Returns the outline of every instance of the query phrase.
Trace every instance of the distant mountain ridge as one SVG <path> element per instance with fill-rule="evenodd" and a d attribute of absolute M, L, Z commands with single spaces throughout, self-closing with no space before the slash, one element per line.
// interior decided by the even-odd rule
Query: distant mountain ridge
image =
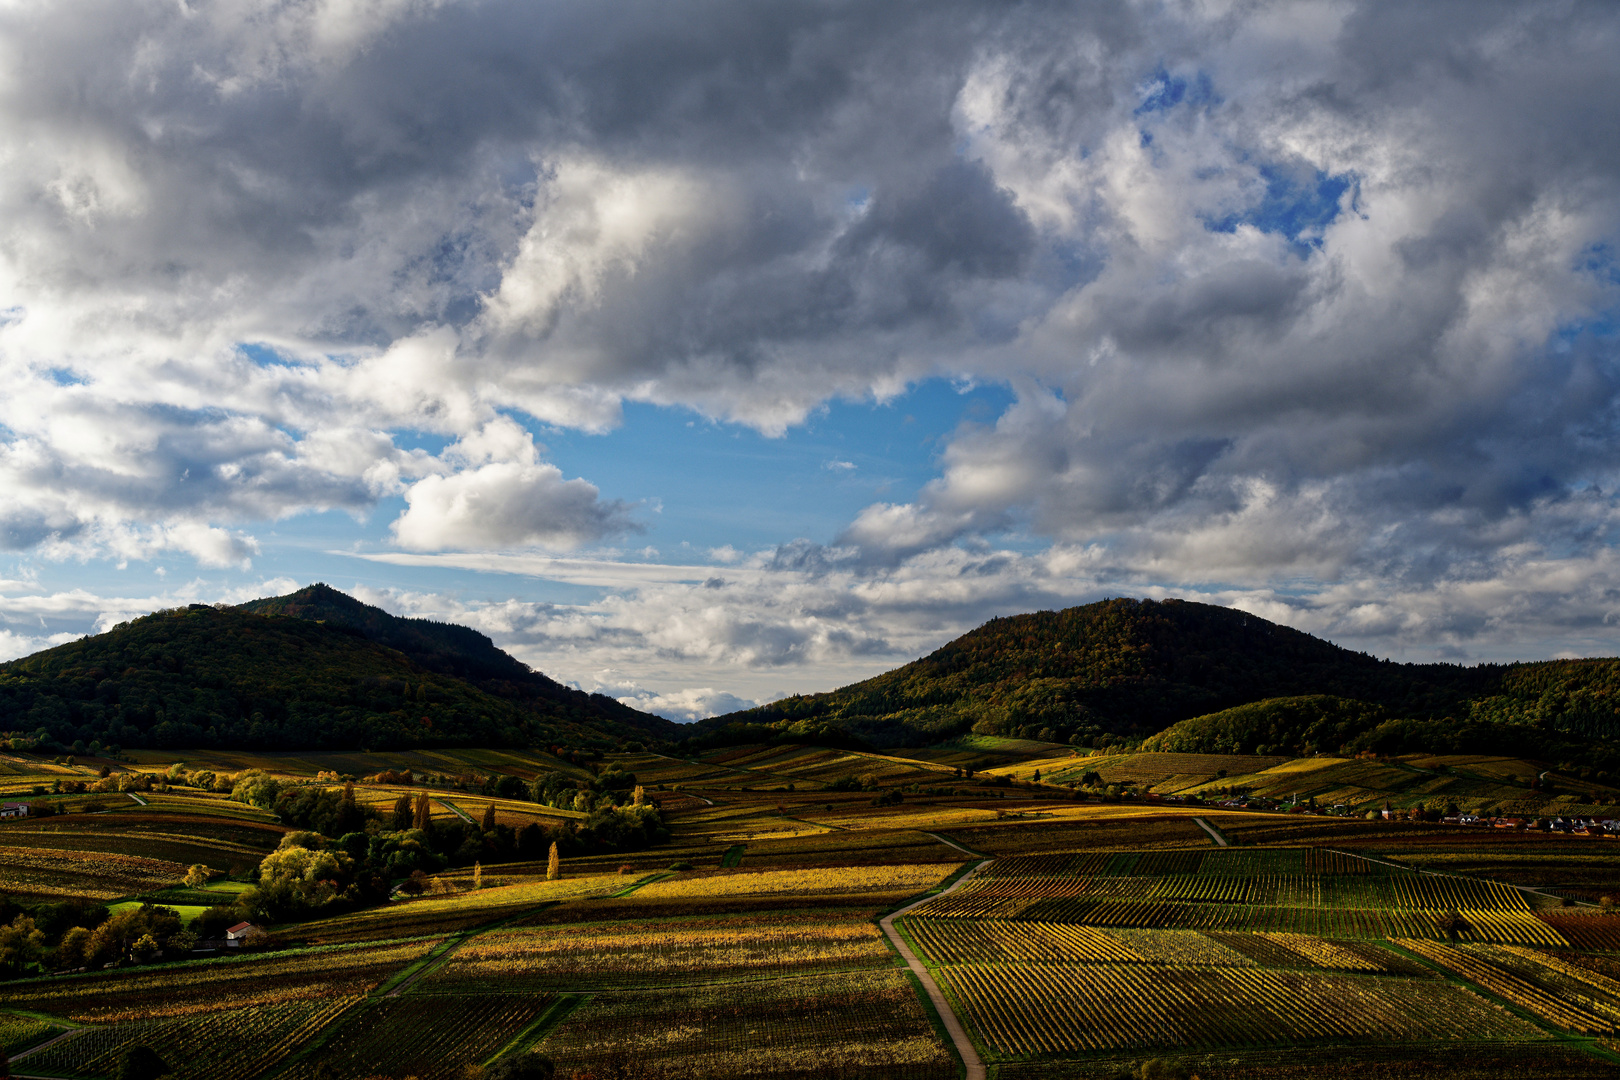
<path fill-rule="evenodd" d="M 71 746 L 77 742 L 161 747 L 226 746 L 248 749 L 377 749 L 436 746 L 570 744 L 670 738 L 679 730 L 674 723 L 559 684 L 497 649 L 487 637 L 466 627 L 396 617 L 321 584 L 288 595 L 230 608 L 197 605 L 153 613 L 100 634 L 0 665 L 0 730 Z"/>
<path fill-rule="evenodd" d="M 811 737 L 855 737 L 877 746 L 920 745 L 968 732 L 1101 744 L 1111 736 L 1145 737 L 1185 720 L 1272 699 L 1333 699 L 1364 704 L 1349 711 L 1368 720 L 1357 731 L 1391 718 L 1532 725 L 1585 738 L 1620 739 L 1620 662 L 1612 660 L 1558 661 L 1505 665 L 1404 664 L 1368 656 L 1238 610 L 1180 600 L 1155 601 L 1121 598 L 1073 608 L 994 619 L 911 664 L 829 693 L 798 696 L 699 723 L 700 730 L 711 735 L 742 724 Z"/>

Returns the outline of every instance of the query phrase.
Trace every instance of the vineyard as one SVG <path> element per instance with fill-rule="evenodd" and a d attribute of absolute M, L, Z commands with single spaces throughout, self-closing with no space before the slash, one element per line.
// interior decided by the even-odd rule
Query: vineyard
<path fill-rule="evenodd" d="M 893 969 L 686 989 L 600 994 L 572 1015 L 544 1044 L 546 1054 L 607 1076 L 620 1075 L 629 1061 L 641 1063 L 639 1075 L 697 1080 L 726 1080 L 763 1076 L 795 1080 L 834 1076 L 864 1076 L 889 1080 L 955 1080 L 956 1062 L 932 1031 L 913 988 Z"/>
<path fill-rule="evenodd" d="M 548 860 L 492 858 L 429 869 L 427 894 L 277 925 L 266 949 L 139 963 L 127 953 L 113 969 L 54 975 L 19 967 L 0 987 L 0 1034 L 17 1074 L 105 1080 L 129 1048 L 148 1045 L 173 1065 L 180 1080 L 233 1076 L 271 1080 L 470 1080 L 498 1056 L 533 1047 L 557 1063 L 556 1080 L 953 1080 L 962 1066 L 878 920 L 930 890 L 961 882 L 894 919 L 998 1080 L 1109 1080 L 1165 1056 L 1207 1080 L 1485 1080 L 1502 1076 L 1620 1077 L 1620 916 L 1512 887 L 1620 884 L 1620 844 L 1415 824 L 1197 809 L 1150 801 L 1087 802 L 955 776 L 943 760 L 786 745 L 708 749 L 694 762 L 647 752 L 612 754 L 666 811 L 670 840 L 648 849 L 562 853 L 561 879 L 548 879 Z M 49 897 L 99 898 L 117 913 L 147 899 L 188 910 L 233 902 L 254 885 L 252 869 L 292 826 L 217 794 L 156 791 L 103 812 L 12 823 L 0 855 L 0 887 L 45 921 Z M 1174 787 L 1266 772 L 1308 783 L 1318 763 L 1168 754 L 1081 758 L 1042 742 L 1000 753 L 970 738 L 940 754 L 986 774 L 1102 767 Z M 586 784 L 601 765 L 563 747 L 562 760 L 540 752 L 252 757 L 374 773 L 385 759 L 437 772 L 486 759 L 533 773 L 559 769 Z M 439 819 L 463 828 L 448 804 L 508 826 L 545 810 L 466 787 L 422 785 L 356 785 L 360 798 L 388 811 L 398 794 L 428 791 Z M 826 783 L 857 775 L 906 786 L 900 802 Z M 232 871 L 206 888 L 177 885 L 192 861 Z M 1333 765 L 1339 779 L 1401 770 L 1386 762 Z M 1193 816 L 1215 824 L 1235 845 L 1218 848 Z"/>
<path fill-rule="evenodd" d="M 1208 1051 L 1291 1043 L 1381 1044 L 1545 1040 L 1555 1032 L 1592 1036 L 1620 1036 L 1620 971 L 1601 970 L 1609 961 L 1545 950 L 1571 947 L 1561 928 L 1589 927 L 1593 938 L 1613 920 L 1593 916 L 1542 919 L 1516 889 L 1488 881 L 1419 874 L 1337 852 L 1299 848 L 1105 851 L 1004 858 L 993 862 L 950 894 L 934 898 L 899 921 L 993 1061 L 1097 1055 L 1157 1047 Z"/>
<path fill-rule="evenodd" d="M 286 1080 L 354 1080 L 381 1075 L 391 1077 L 415 1076 L 420 1080 L 461 1080 L 468 1065 L 481 1065 L 537 1021 L 552 1003 L 550 997 L 521 995 L 469 995 L 452 998 L 399 997 L 367 1003 L 322 1046 L 319 1054 L 309 1056 L 281 1074 Z"/>
<path fill-rule="evenodd" d="M 437 942 L 437 938 L 343 949 L 319 949 L 225 958 L 158 967 L 6 983 L 4 996 L 8 1007 L 51 1012 L 82 1021 L 103 1023 L 179 1016 L 299 1000 L 363 995 L 400 968 L 425 955 Z"/>
<path fill-rule="evenodd" d="M 1396 1041 L 1545 1038 L 1541 1031 L 1505 1010 L 1451 984 L 1239 967 L 1186 968 L 1156 965 L 952 965 L 938 969 L 975 1028 L 997 1053 L 1010 1056 L 1161 1046 L 1203 1048 L 1334 1039 Z"/>
<path fill-rule="evenodd" d="M 144 1045 L 156 1050 L 173 1068 L 175 1080 L 216 1080 L 219 1076 L 253 1076 L 305 1044 L 311 1036 L 361 1000 L 357 997 L 333 997 L 281 1004 L 232 1008 L 198 1015 L 85 1028 L 23 1060 L 27 1069 L 70 1074 L 113 1075 L 120 1054 L 131 1046 Z"/>
<path fill-rule="evenodd" d="M 1226 849 L 1201 852 L 1100 853 L 1000 859 L 961 890 L 928 905 L 928 917 L 1029 921 L 1127 929 L 1224 931 L 1371 939 L 1417 937 L 1560 947 L 1570 944 L 1551 923 L 1535 914 L 1518 890 L 1493 882 L 1404 872 L 1342 854 L 1304 849 Z"/>
<path fill-rule="evenodd" d="M 463 948 L 419 988 L 422 993 L 463 993 L 482 985 L 498 985 L 508 992 L 659 984 L 676 980 L 749 978 L 778 973 L 890 966 L 892 956 L 872 921 L 781 921 L 767 924 L 739 919 L 717 925 L 693 926 L 670 922 L 593 924 L 573 927 L 564 935 L 554 928 L 513 930 L 487 934 Z"/>

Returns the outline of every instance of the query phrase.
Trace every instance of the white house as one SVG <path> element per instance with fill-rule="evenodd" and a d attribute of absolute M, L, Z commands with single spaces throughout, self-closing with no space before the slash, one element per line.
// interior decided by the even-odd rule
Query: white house
<path fill-rule="evenodd" d="M 228 947 L 239 947 L 250 934 L 257 932 L 258 928 L 249 922 L 241 922 L 227 929 L 225 933 L 225 940 Z"/>
<path fill-rule="evenodd" d="M 0 804 L 0 819 L 24 817 L 29 816 L 29 806 L 25 803 L 4 802 Z"/>

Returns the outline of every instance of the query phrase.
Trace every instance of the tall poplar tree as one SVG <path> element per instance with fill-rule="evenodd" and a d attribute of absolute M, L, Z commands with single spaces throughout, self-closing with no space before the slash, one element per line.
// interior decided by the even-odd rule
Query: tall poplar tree
<path fill-rule="evenodd" d="M 547 870 L 547 880 L 553 880 L 561 879 L 561 863 L 558 845 L 554 840 L 550 847 Z"/>

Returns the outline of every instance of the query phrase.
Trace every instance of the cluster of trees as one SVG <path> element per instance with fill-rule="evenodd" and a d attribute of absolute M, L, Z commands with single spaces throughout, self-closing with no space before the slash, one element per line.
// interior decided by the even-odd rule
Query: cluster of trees
<path fill-rule="evenodd" d="M 449 867 L 540 859 L 554 849 L 564 856 L 635 850 L 666 840 L 669 832 L 639 786 L 624 790 L 605 788 L 599 793 L 573 788 L 573 805 L 589 812 L 584 822 L 566 821 L 550 827 L 532 823 L 517 828 L 497 822 L 491 806 L 480 823 L 432 819 L 429 793 L 401 794 L 390 812 L 384 815 L 356 801 L 352 782 L 340 789 L 314 784 L 285 785 L 260 773 L 239 778 L 230 798 L 273 810 L 287 823 L 297 826 L 259 866 L 257 887 L 243 894 L 238 907 L 247 917 L 275 921 L 309 918 L 383 902 L 397 883 L 431 875 Z"/>
<path fill-rule="evenodd" d="M 176 909 L 149 903 L 113 914 L 103 905 L 87 902 L 45 903 L 27 910 L 0 896 L 0 972 L 0 976 L 15 977 L 37 969 L 74 970 L 128 959 L 143 961 L 189 951 L 200 939 L 222 937 L 225 929 L 243 919 L 236 907 L 220 906 L 205 910 L 185 929 Z"/>

